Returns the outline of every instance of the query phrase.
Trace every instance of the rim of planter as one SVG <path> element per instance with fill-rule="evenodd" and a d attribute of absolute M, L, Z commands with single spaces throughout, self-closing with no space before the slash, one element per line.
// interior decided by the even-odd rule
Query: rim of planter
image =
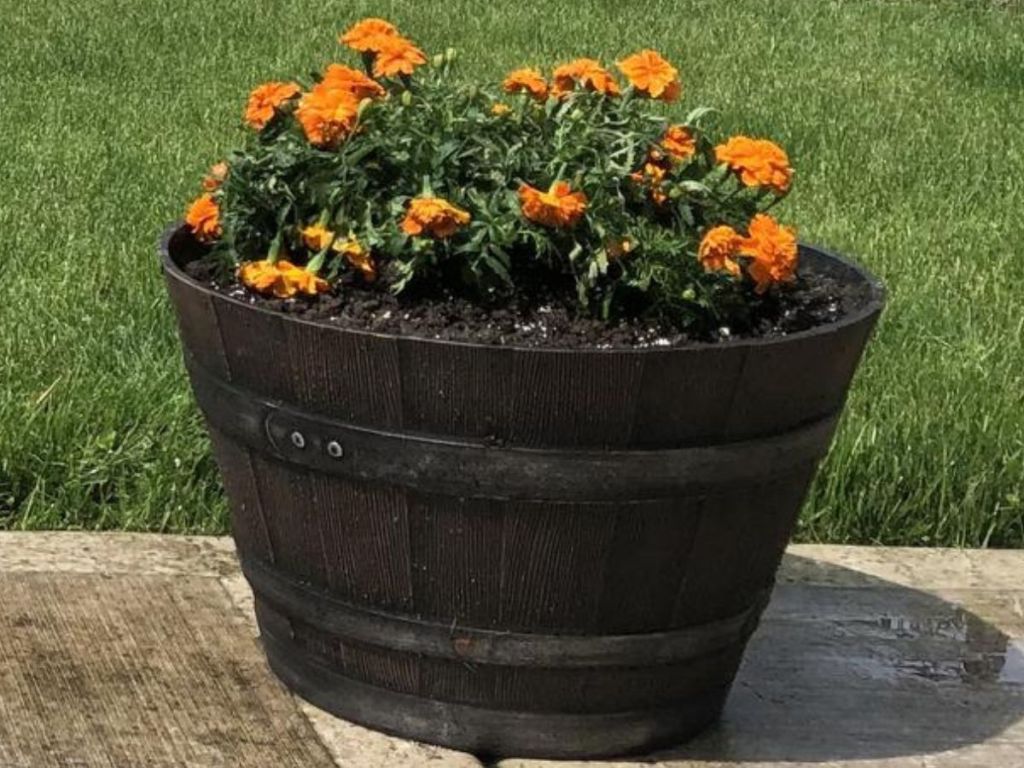
<path fill-rule="evenodd" d="M 221 300 L 242 306 L 252 311 L 284 318 L 291 322 L 373 338 L 389 340 L 414 340 L 422 343 L 491 350 L 501 349 L 560 354 L 645 354 L 675 351 L 773 346 L 811 338 L 857 324 L 866 318 L 881 311 L 885 304 L 887 293 L 883 284 L 874 274 L 857 262 L 821 247 L 800 242 L 798 246 L 802 257 L 808 255 L 834 262 L 863 281 L 869 287 L 870 292 L 863 305 L 834 322 L 818 325 L 808 329 L 778 336 L 735 338 L 722 341 L 694 341 L 672 346 L 618 347 L 605 348 L 597 347 L 531 346 L 513 343 L 492 344 L 459 340 L 439 339 L 411 334 L 399 334 L 353 328 L 318 320 L 310 320 L 276 311 L 242 300 L 197 281 L 186 273 L 175 261 L 170 252 L 170 241 L 177 232 L 185 229 L 184 222 L 180 220 L 168 226 L 159 240 L 158 249 L 162 268 L 176 279 L 187 284 L 193 289 Z"/>

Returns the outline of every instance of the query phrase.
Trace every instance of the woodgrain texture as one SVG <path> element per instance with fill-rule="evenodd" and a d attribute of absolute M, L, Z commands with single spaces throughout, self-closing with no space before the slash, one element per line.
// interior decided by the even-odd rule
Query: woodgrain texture
<path fill-rule="evenodd" d="M 176 269 L 170 252 L 164 260 L 197 395 L 207 414 L 232 510 L 232 528 L 257 593 L 256 609 L 272 668 L 295 690 L 333 711 L 391 731 L 491 754 L 594 755 L 640 751 L 689 736 L 717 717 L 759 613 L 881 303 L 880 298 L 844 323 L 783 339 L 664 350 L 562 350 L 490 347 L 350 331 L 271 313 L 194 285 Z M 809 250 L 804 256 L 861 283 L 871 278 L 841 260 Z M 630 656 L 616 637 L 657 642 L 651 655 Z M 494 633 L 544 639 L 540 644 L 501 645 Z"/>
<path fill-rule="evenodd" d="M 242 556 L 274 562 L 273 547 L 255 473 L 252 453 L 249 449 L 239 446 L 214 428 L 208 429 L 216 462 L 221 469 L 221 476 L 231 508 L 231 527 L 233 537 Z"/>

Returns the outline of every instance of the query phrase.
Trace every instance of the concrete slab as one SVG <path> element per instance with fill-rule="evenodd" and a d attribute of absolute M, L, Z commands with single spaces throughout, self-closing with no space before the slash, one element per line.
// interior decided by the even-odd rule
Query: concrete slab
<path fill-rule="evenodd" d="M 202 543 L 203 537 L 163 536 L 112 532 L 100 534 L 64 532 L 0 532 L 0 574 L 31 572 L 56 573 L 159 574 L 219 575 L 217 566 L 225 562 L 234 570 L 233 549 L 225 547 L 231 540 L 219 537 L 209 537 L 213 544 Z"/>
<path fill-rule="evenodd" d="M 287 695 L 269 678 L 244 624 L 214 580 L 182 574 L 113 575 L 101 573 L 7 573 L 0 576 L 0 614 L 4 622 L 0 645 L 0 766 L 146 766 L 150 765 L 261 766 L 273 763 L 296 768 L 333 766 L 332 756 Z"/>
<path fill-rule="evenodd" d="M 328 767 L 479 768 L 480 763 L 471 756 L 384 735 L 337 719 L 293 698 L 268 670 L 257 642 L 251 595 L 238 570 L 230 539 L 126 534 L 38 533 L 0 533 L 0 768 L 139 768 L 153 766 L 312 768 Z"/>
<path fill-rule="evenodd" d="M 383 735 L 337 719 L 291 697 L 268 672 L 256 641 L 249 589 L 238 572 L 228 539 L 120 534 L 0 533 L 0 766 L 428 766 L 480 767 L 472 756 Z M 691 744 L 640 760 L 580 763 L 504 760 L 502 768 L 609 768 L 652 764 L 672 768 L 811 766 L 825 768 L 925 768 L 1024 767 L 1024 553 L 816 546 L 794 546 L 789 549 L 772 603 L 750 649 L 721 725 Z"/>

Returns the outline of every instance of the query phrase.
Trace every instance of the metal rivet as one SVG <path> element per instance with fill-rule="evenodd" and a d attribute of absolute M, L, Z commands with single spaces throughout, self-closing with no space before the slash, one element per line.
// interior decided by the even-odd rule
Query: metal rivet
<path fill-rule="evenodd" d="M 306 443 L 304 436 L 299 431 L 293 431 L 290 436 L 291 441 L 294 446 L 299 449 L 303 449 L 305 447 Z"/>
<path fill-rule="evenodd" d="M 333 458 L 338 459 L 343 456 L 343 448 L 339 442 L 333 440 L 327 443 L 327 453 Z"/>

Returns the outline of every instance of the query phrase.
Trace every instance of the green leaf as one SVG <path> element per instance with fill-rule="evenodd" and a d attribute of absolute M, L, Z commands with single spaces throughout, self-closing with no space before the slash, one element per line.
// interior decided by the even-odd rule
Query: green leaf
<path fill-rule="evenodd" d="M 692 126 L 698 123 L 704 116 L 717 111 L 714 108 L 701 106 L 693 109 L 689 112 L 684 120 L 684 124 Z"/>

